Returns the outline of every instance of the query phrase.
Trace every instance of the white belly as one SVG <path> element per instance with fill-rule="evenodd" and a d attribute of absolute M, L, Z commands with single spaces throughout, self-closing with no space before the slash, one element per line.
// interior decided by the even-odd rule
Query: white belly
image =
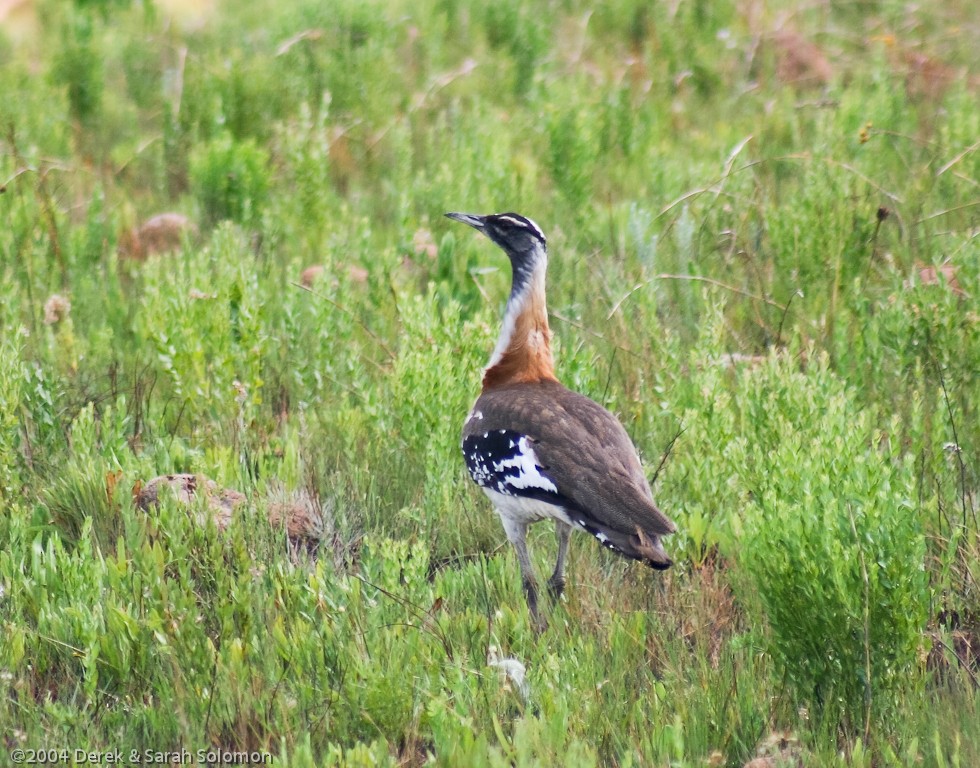
<path fill-rule="evenodd" d="M 501 493 L 495 490 L 484 487 L 484 491 L 501 517 L 505 527 L 510 523 L 514 523 L 525 526 L 535 522 L 547 519 L 557 519 L 570 525 L 575 525 L 562 507 L 541 500 Z"/>

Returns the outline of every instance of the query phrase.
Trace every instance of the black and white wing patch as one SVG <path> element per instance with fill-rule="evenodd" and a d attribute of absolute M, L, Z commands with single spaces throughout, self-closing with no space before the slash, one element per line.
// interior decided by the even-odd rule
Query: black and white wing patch
<path fill-rule="evenodd" d="M 559 494 L 556 484 L 547 474 L 547 468 L 541 465 L 533 448 L 534 439 L 515 431 L 503 429 L 467 435 L 463 440 L 462 448 L 467 468 L 472 478 L 479 486 L 512 496 L 524 496 L 557 502 Z"/>
<path fill-rule="evenodd" d="M 519 432 L 503 429 L 468 434 L 463 438 L 462 447 L 466 465 L 473 480 L 482 488 L 514 499 L 516 506 L 504 504 L 502 499 L 494 499 L 494 503 L 503 518 L 512 514 L 524 521 L 555 517 L 588 533 L 606 548 L 626 557 L 644 562 L 656 569 L 667 568 L 670 563 L 659 542 L 659 537 L 649 536 L 637 528 L 632 532 L 623 531 L 604 523 L 559 490 L 553 475 L 549 475 L 549 467 L 542 464 L 534 448 L 537 441 Z M 518 499 L 545 503 L 539 507 L 523 505 Z"/>

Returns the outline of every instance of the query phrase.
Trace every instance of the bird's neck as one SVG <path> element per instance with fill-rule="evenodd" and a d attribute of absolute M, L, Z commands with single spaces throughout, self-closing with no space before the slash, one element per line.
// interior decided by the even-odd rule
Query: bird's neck
<path fill-rule="evenodd" d="M 545 290 L 545 278 L 547 266 L 547 257 L 542 251 L 528 274 L 514 274 L 514 286 L 506 306 L 501 330 L 495 349 L 484 371 L 483 382 L 484 389 L 515 383 L 555 380 L 553 359 L 551 349 L 551 333 L 548 321 Z"/>

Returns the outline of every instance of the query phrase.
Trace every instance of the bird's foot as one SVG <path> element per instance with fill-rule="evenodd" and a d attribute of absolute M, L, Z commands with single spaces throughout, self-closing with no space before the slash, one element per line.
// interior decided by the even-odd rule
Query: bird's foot
<path fill-rule="evenodd" d="M 559 603 L 564 592 L 565 584 L 565 579 L 552 577 L 547 583 L 547 585 L 549 596 L 553 605 Z"/>

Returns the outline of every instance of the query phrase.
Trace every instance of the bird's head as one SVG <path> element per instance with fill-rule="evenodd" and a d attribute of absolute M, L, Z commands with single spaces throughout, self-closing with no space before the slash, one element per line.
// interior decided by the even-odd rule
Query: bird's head
<path fill-rule="evenodd" d="M 532 271 L 537 264 L 546 254 L 546 238 L 537 224 L 530 219 L 515 213 L 507 213 L 480 215 L 450 212 L 445 215 L 450 218 L 467 224 L 481 232 L 507 253 L 516 273 Z"/>

